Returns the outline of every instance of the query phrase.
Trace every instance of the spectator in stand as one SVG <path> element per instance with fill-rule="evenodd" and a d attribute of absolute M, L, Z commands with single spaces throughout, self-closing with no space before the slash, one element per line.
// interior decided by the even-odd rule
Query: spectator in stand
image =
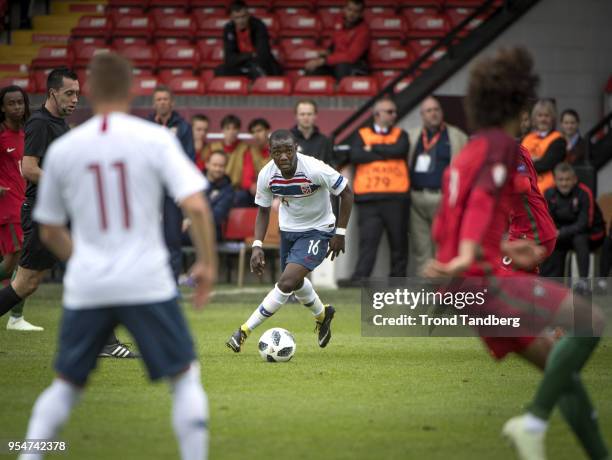
<path fill-rule="evenodd" d="M 416 269 L 418 274 L 427 261 L 435 257 L 435 247 L 431 238 L 431 229 L 441 198 L 442 175 L 453 157 L 464 147 L 468 139 L 466 134 L 456 127 L 444 122 L 444 114 L 439 102 L 435 97 L 429 96 L 421 103 L 420 112 L 422 120 L 422 126 L 409 130 L 408 134 L 411 144 L 408 159 L 411 178 L 410 231 L 411 250 L 414 254 Z"/>
<path fill-rule="evenodd" d="M 258 151 L 265 165 L 270 157 L 269 146 L 269 138 L 271 130 L 269 122 L 263 118 L 254 118 L 249 124 L 248 129 L 253 138 L 253 143 L 252 148 Z"/>
<path fill-rule="evenodd" d="M 532 110 L 531 118 L 533 131 L 525 136 L 522 141 L 522 145 L 528 150 L 531 155 L 538 177 L 538 185 L 542 193 L 549 188 L 554 186 L 553 171 L 557 164 L 563 162 L 567 155 L 566 148 L 566 142 L 562 134 L 555 129 L 557 116 L 554 102 L 549 99 L 542 99 L 535 104 Z"/>
<path fill-rule="evenodd" d="M 282 68 L 271 52 L 267 27 L 260 19 L 250 15 L 246 3 L 239 0 L 231 3 L 229 10 L 231 20 L 226 24 L 223 32 L 224 48 L 224 63 L 215 69 L 215 76 L 245 76 L 251 79 L 255 79 L 259 77 L 282 74 Z"/>
<path fill-rule="evenodd" d="M 370 45 L 370 30 L 363 17 L 364 9 L 364 0 L 348 0 L 343 10 L 343 18 L 335 26 L 332 37 L 332 43 L 328 50 L 321 51 L 319 57 L 306 61 L 305 68 L 306 74 L 317 75 L 333 75 L 338 81 L 346 76 L 363 75 L 368 75 L 367 57 Z"/>
<path fill-rule="evenodd" d="M 331 166 L 335 166 L 333 151 L 331 140 L 320 132 L 316 124 L 317 112 L 317 105 L 315 101 L 311 99 L 298 100 L 295 107 L 296 125 L 290 130 L 296 140 L 300 149 L 301 153 L 314 157 L 326 163 Z"/>
<path fill-rule="evenodd" d="M 153 106 L 154 112 L 149 115 L 148 120 L 163 126 L 175 134 L 183 149 L 189 158 L 195 162 L 195 155 L 192 130 L 190 125 L 179 113 L 174 110 L 174 100 L 172 92 L 168 87 L 161 85 L 155 88 L 153 94 Z M 174 200 L 167 194 L 164 199 L 164 209 L 163 220 L 165 241 L 170 254 L 170 261 L 175 279 L 177 283 L 182 267 L 182 224 L 183 218 L 181 210 Z"/>
<path fill-rule="evenodd" d="M 207 144 L 207 138 L 209 126 L 209 118 L 205 115 L 201 114 L 197 114 L 192 117 L 191 122 L 193 135 L 193 139 L 196 163 L 197 166 L 200 171 L 205 171 L 205 162 L 204 160 L 205 148 Z"/>
<path fill-rule="evenodd" d="M 232 186 L 230 178 L 226 175 L 226 168 L 228 161 L 228 156 L 222 151 L 213 151 L 209 157 L 205 174 L 209 184 L 208 188 L 205 193 L 208 199 L 215 223 L 216 235 L 217 241 L 222 241 L 222 226 L 228 218 L 234 199 L 234 190 Z M 183 245 L 188 246 L 192 246 L 190 235 L 188 230 L 190 222 L 186 219 L 183 223 Z"/>
<path fill-rule="evenodd" d="M 566 148 L 567 154 L 566 161 L 572 164 L 578 164 L 584 162 L 586 158 L 586 143 L 584 138 L 580 135 L 579 128 L 580 119 L 578 113 L 572 109 L 567 109 L 562 112 L 560 119 L 560 127 L 567 144 Z"/>
<path fill-rule="evenodd" d="M 547 201 L 550 213 L 557 227 L 558 231 L 556 246 L 552 254 L 541 266 L 541 272 L 543 276 L 554 277 L 563 277 L 565 272 L 565 262 L 568 251 L 572 250 L 576 253 L 579 275 L 583 279 L 587 278 L 589 273 L 589 259 L 590 251 L 597 249 L 603 242 L 605 234 L 605 225 L 599 208 L 593 198 L 592 192 L 586 185 L 579 183 L 573 167 L 569 163 L 563 162 L 555 166 L 554 175 L 555 185 L 547 190 L 544 194 Z"/>
<path fill-rule="evenodd" d="M 610 225 L 608 233 L 605 237 L 600 255 L 600 268 L 599 277 L 596 282 L 596 287 L 600 293 L 607 294 L 609 286 L 608 279 L 612 266 L 612 225 Z"/>
<path fill-rule="evenodd" d="M 212 153 L 216 151 L 223 151 L 228 157 L 228 161 L 226 169 L 226 173 L 230 178 L 235 191 L 234 198 L 234 207 L 245 207 L 254 206 L 254 197 L 256 192 L 257 180 L 257 176 L 264 162 L 258 151 L 250 148 L 249 144 L 243 141 L 239 140 L 238 136 L 241 126 L 241 120 L 236 116 L 231 114 L 225 116 L 221 122 L 221 127 L 223 134 L 223 141 L 211 142 L 205 149 L 205 161 L 207 162 Z"/>

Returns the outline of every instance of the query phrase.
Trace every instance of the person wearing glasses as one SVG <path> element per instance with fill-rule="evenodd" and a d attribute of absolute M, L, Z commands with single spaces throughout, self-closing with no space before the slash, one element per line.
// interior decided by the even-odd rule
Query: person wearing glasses
<path fill-rule="evenodd" d="M 419 273 L 428 259 L 434 258 L 435 248 L 431 238 L 431 227 L 441 199 L 441 188 L 443 172 L 450 163 L 451 159 L 464 147 L 468 139 L 465 133 L 456 127 L 445 123 L 443 111 L 439 102 L 435 97 L 429 96 L 421 103 L 420 112 L 422 120 L 422 126 L 409 130 L 409 138 L 412 142 L 409 154 L 409 163 L 411 176 L 410 213 L 410 245 L 413 252 L 417 273 Z"/>
<path fill-rule="evenodd" d="M 360 129 L 351 146 L 351 163 L 355 165 L 354 188 L 355 201 L 358 211 L 359 243 L 359 252 L 357 264 L 350 280 L 338 281 L 341 286 L 358 286 L 370 276 L 376 260 L 379 243 L 383 233 L 387 234 L 391 255 L 390 277 L 406 277 L 408 251 L 407 229 L 408 223 L 408 205 L 410 182 L 407 160 L 409 141 L 407 133 L 396 125 L 397 109 L 395 103 L 389 99 L 381 99 L 375 103 L 373 111 L 373 123 Z"/>

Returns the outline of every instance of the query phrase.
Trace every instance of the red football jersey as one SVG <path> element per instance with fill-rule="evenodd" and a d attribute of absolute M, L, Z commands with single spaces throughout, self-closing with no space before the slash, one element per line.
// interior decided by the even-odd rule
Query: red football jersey
<path fill-rule="evenodd" d="M 537 174 L 529 153 L 524 147 L 520 145 L 520 152 L 515 179 L 516 202 L 511 214 L 511 221 L 509 231 L 509 240 L 514 240 L 526 238 L 534 241 L 539 244 L 553 241 L 549 246 L 554 247 L 557 231 L 556 227 L 548 209 L 547 202 L 538 188 L 537 179 Z"/>
<path fill-rule="evenodd" d="M 478 242 L 481 249 L 479 259 L 467 270 L 466 275 L 481 275 L 488 271 L 497 269 L 502 256 L 500 246 L 503 237 L 509 226 L 509 217 L 515 203 L 514 181 L 519 155 L 519 147 L 515 140 L 500 129 L 490 129 L 481 132 L 473 138 L 453 160 L 450 167 L 444 172 L 442 190 L 443 196 L 433 227 L 432 236 L 437 245 L 437 260 L 446 263 L 458 255 L 459 243 L 464 239 Z"/>
<path fill-rule="evenodd" d="M 24 130 L 14 131 L 9 129 L 4 125 L 0 125 L 0 185 L 5 188 L 10 188 L 4 195 L 0 196 L 0 225 L 11 223 L 16 223 L 20 224 L 20 209 L 25 197 L 25 189 L 26 183 L 21 173 L 21 163 L 24 151 Z"/>

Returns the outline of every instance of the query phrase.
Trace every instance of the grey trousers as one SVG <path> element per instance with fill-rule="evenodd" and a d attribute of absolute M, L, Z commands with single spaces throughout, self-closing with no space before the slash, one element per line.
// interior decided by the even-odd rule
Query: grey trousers
<path fill-rule="evenodd" d="M 442 196 L 440 192 L 426 190 L 420 191 L 411 191 L 410 224 L 410 241 L 411 251 L 414 256 L 416 271 L 418 275 L 427 261 L 435 256 L 435 247 L 431 238 L 431 232 L 433 221 L 437 211 Z"/>

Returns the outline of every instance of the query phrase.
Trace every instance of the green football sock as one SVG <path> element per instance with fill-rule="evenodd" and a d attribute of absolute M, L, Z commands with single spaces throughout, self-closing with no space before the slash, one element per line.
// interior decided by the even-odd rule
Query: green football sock
<path fill-rule="evenodd" d="M 25 302 L 25 298 L 16 305 L 11 309 L 11 317 L 18 318 L 22 316 Z"/>
<path fill-rule="evenodd" d="M 595 349 L 599 341 L 599 337 L 581 337 L 565 336 L 556 343 L 549 357 L 545 371 L 533 401 L 528 408 L 529 412 L 542 419 L 548 420 L 553 409 L 565 392 L 570 390 L 575 375 L 579 373 Z"/>
<path fill-rule="evenodd" d="M 559 407 L 566 421 L 580 442 L 590 459 L 595 460 L 602 460 L 608 458 L 608 451 L 604 440 L 600 431 L 595 409 L 593 407 L 587 392 L 578 374 L 573 375 L 571 387 L 559 400 Z"/>

